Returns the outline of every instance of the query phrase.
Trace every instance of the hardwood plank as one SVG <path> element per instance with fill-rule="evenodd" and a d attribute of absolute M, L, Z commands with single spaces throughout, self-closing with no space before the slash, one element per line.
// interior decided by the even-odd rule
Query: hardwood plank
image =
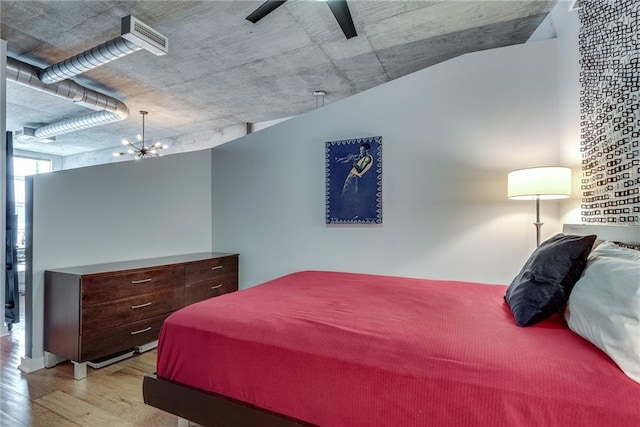
<path fill-rule="evenodd" d="M 157 351 L 156 349 L 137 355 L 129 359 L 125 362 L 128 366 L 141 372 L 143 376 L 148 373 L 156 371 Z"/>
<path fill-rule="evenodd" d="M 156 360 L 156 351 L 152 350 L 98 370 L 88 368 L 88 375 L 86 379 L 78 381 L 73 379 L 73 365 L 69 362 L 64 362 L 51 369 L 43 369 L 26 375 L 18 369 L 24 350 L 24 330 L 20 324 L 15 324 L 10 334 L 0 338 L 0 425 L 14 427 L 103 426 L 177 426 L 177 417 L 159 410 L 143 403 L 142 390 L 142 380 L 144 375 L 155 370 Z"/>
<path fill-rule="evenodd" d="M 3 417 L 7 417 L 14 420 L 20 424 L 18 425 L 29 425 L 31 420 L 31 402 L 28 397 L 20 393 L 17 393 L 12 390 L 7 388 L 4 383 L 0 387 L 0 412 Z M 0 422 L 0 425 L 13 425 L 5 422 Z"/>
<path fill-rule="evenodd" d="M 30 423 L 27 425 L 34 427 L 72 427 L 80 425 L 67 418 L 63 417 L 51 410 L 36 403 L 31 406 L 32 412 L 32 417 Z"/>
<path fill-rule="evenodd" d="M 62 391 L 56 391 L 35 401 L 35 402 L 65 418 L 82 426 L 122 426 L 120 427 L 135 426 L 125 419 L 95 406 L 81 399 L 77 398 Z"/>
<path fill-rule="evenodd" d="M 106 411 L 113 412 L 137 425 L 175 425 L 176 417 L 160 412 L 155 408 L 145 405 L 143 399 L 141 391 L 142 384 L 140 378 L 143 374 L 138 370 L 130 368 L 125 362 L 111 366 L 119 368 L 109 373 L 98 372 L 91 377 L 87 379 L 87 392 L 82 396 L 83 400 Z"/>
<path fill-rule="evenodd" d="M 29 398 L 18 393 L 14 393 L 3 386 L 1 391 L 2 399 L 0 406 L 0 426 L 73 426 L 78 425 L 63 417 L 36 403 L 30 401 Z"/>
<path fill-rule="evenodd" d="M 84 384 L 73 380 L 73 366 L 69 363 L 64 363 L 52 369 L 44 369 L 28 374 L 20 372 L 20 376 L 15 379 L 14 383 L 11 384 L 11 388 L 16 392 L 20 392 L 34 401 L 55 391 L 61 389 L 66 391 L 78 387 L 84 387 Z M 3 376 L 3 384 L 5 379 Z"/>
<path fill-rule="evenodd" d="M 24 396 L 29 396 L 28 383 L 25 378 L 22 377 L 22 373 L 17 367 L 11 366 L 2 366 L 0 369 L 0 375 L 2 379 L 1 388 L 6 390 L 18 393 Z"/>

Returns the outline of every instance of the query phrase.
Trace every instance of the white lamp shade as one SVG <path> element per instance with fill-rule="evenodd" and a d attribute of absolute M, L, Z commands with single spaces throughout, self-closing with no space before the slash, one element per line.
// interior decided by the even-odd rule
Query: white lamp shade
<path fill-rule="evenodd" d="M 566 198 L 571 195 L 571 169 L 564 167 L 536 167 L 513 171 L 508 173 L 508 198 L 516 200 L 555 199 Z"/>

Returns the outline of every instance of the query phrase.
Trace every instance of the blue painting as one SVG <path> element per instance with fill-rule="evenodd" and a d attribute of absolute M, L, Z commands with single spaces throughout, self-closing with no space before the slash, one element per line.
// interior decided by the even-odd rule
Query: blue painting
<path fill-rule="evenodd" d="M 370 137 L 326 142 L 326 224 L 382 224 L 382 136 Z"/>

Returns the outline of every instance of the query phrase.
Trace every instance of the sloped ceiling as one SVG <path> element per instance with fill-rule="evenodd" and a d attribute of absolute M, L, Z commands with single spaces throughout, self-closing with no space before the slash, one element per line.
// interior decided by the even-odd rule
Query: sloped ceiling
<path fill-rule="evenodd" d="M 313 90 L 326 90 L 325 105 L 461 54 L 525 42 L 554 5 L 555 1 L 506 0 L 500 1 L 447 0 L 429 1 L 352 0 L 348 3 L 359 35 L 347 41 L 324 1 L 291 0 L 254 25 L 244 18 L 263 2 L 254 1 L 2 1 L 1 5 L 2 38 L 7 40 L 9 56 L 42 68 L 70 57 L 120 35 L 120 18 L 131 14 L 169 38 L 169 54 L 157 56 L 142 50 L 74 78 L 79 83 L 124 101 L 131 111 L 129 118 L 121 122 L 58 136 L 54 143 L 15 143 L 17 149 L 60 155 L 67 155 L 119 146 L 120 139 L 140 133 L 141 120 L 137 110 L 149 111 L 146 121 L 147 140 L 171 137 L 243 123 L 256 123 L 300 114 L 317 107 Z M 7 85 L 7 130 L 15 130 L 27 126 L 35 127 L 82 114 L 87 111 L 71 103 L 9 81 Z"/>

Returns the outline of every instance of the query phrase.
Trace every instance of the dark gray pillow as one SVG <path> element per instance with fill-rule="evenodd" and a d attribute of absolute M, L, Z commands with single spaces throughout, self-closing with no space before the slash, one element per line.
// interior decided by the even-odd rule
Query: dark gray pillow
<path fill-rule="evenodd" d="M 518 326 L 529 326 L 546 319 L 563 308 L 567 301 L 573 287 L 581 275 L 586 265 L 586 260 L 596 239 L 596 235 L 581 236 L 557 234 L 544 242 L 534 251 L 519 273 L 510 284 L 504 297 L 510 307 Z"/>

